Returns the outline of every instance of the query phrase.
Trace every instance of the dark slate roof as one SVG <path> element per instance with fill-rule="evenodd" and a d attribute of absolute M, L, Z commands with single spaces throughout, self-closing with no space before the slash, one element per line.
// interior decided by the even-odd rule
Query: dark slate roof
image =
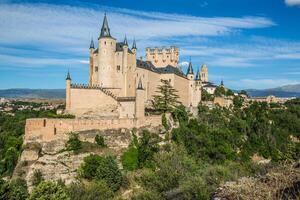
<path fill-rule="evenodd" d="M 109 25 L 108 27 L 108 21 L 106 15 L 107 14 L 105 14 L 102 26 L 101 31 L 99 38 L 106 37 L 111 37 Z"/>
<path fill-rule="evenodd" d="M 184 78 L 186 78 L 186 77 L 179 68 L 169 65 L 165 67 L 159 67 L 159 68 L 154 66 L 150 61 L 144 61 L 137 59 L 137 67 L 139 68 L 146 69 L 153 72 L 161 74 L 175 74 Z"/>
<path fill-rule="evenodd" d="M 205 87 L 217 87 L 217 86 L 210 82 L 202 82 L 204 88 Z"/>
<path fill-rule="evenodd" d="M 137 49 L 136 42 L 134 38 L 133 43 L 132 49 Z"/>
<path fill-rule="evenodd" d="M 66 80 L 71 80 L 71 75 L 70 77 L 69 69 L 67 75 Z"/>
<path fill-rule="evenodd" d="M 187 76 L 189 74 L 194 74 L 193 71 L 192 63 L 190 60 L 187 72 Z"/>
<path fill-rule="evenodd" d="M 90 45 L 90 49 L 94 49 L 94 42 L 92 37 Z"/>
<path fill-rule="evenodd" d="M 125 45 L 124 42 L 120 42 L 116 43 L 116 51 L 118 52 L 123 51 L 123 46 Z M 128 52 L 132 54 L 134 53 L 132 52 L 131 49 L 128 48 Z"/>

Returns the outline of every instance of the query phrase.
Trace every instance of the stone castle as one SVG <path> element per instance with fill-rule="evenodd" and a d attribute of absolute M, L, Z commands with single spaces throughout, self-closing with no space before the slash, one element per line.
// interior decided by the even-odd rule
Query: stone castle
<path fill-rule="evenodd" d="M 201 88 L 205 89 L 209 88 L 208 75 L 208 69 L 204 64 L 195 75 L 193 69 L 191 61 L 185 74 L 178 65 L 179 61 L 179 49 L 173 46 L 169 48 L 146 48 L 146 60 L 137 59 L 137 46 L 135 41 L 130 49 L 126 37 L 123 42 L 118 42 L 112 37 L 106 15 L 105 14 L 98 42 L 98 49 L 92 39 L 89 50 L 89 84 L 73 84 L 69 71 L 66 80 L 66 107 L 65 112 L 76 116 L 76 119 L 27 119 L 26 123 L 25 138 L 39 138 L 45 141 L 49 141 L 60 138 L 66 133 L 79 131 L 92 130 L 98 130 L 147 127 L 156 127 L 161 125 L 161 116 L 145 116 L 145 108 L 152 106 L 153 97 L 157 94 L 157 87 L 161 84 L 161 80 L 168 80 L 173 87 L 178 91 L 179 101 L 186 107 L 190 109 L 196 108 L 201 100 Z"/>
<path fill-rule="evenodd" d="M 201 92 L 202 82 L 208 82 L 208 71 L 205 65 L 195 75 L 193 71 L 192 63 L 190 62 L 186 73 L 183 73 L 178 65 L 179 61 L 179 48 L 172 46 L 169 48 L 146 48 L 146 60 L 137 59 L 137 47 L 135 39 L 131 48 L 129 47 L 126 36 L 123 42 L 118 42 L 111 34 L 107 17 L 105 14 L 97 44 L 97 48 L 92 39 L 89 50 L 89 83 L 85 85 L 81 84 L 73 84 L 69 73 L 66 80 L 66 112 L 75 115 L 76 117 L 109 118 L 141 118 L 145 115 L 144 111 L 146 106 L 150 106 L 159 84 L 161 84 L 161 79 L 168 80 L 171 84 L 178 92 L 179 100 L 185 107 L 196 107 L 201 100 Z"/>

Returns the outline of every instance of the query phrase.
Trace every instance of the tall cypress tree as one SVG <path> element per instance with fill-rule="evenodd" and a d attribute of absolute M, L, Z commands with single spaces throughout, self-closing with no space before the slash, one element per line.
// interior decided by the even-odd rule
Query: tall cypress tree
<path fill-rule="evenodd" d="M 155 91 L 159 94 L 155 95 L 154 96 L 154 100 L 153 105 L 155 109 L 159 111 L 164 113 L 172 111 L 174 107 L 179 106 L 177 105 L 181 104 L 178 100 L 179 96 L 175 93 L 177 93 L 177 90 L 173 88 L 168 80 L 161 80 L 162 85 L 161 83 L 157 88 L 159 90 Z"/>

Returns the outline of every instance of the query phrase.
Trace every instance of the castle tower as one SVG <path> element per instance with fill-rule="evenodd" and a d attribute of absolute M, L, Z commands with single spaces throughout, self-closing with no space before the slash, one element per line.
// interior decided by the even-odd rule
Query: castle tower
<path fill-rule="evenodd" d="M 132 49 L 131 49 L 134 54 L 136 55 L 137 49 L 136 42 L 134 38 L 133 42 Z"/>
<path fill-rule="evenodd" d="M 125 86 L 124 89 L 124 96 L 127 96 L 128 92 L 127 89 L 128 91 L 128 72 L 127 74 L 128 70 L 128 43 L 126 35 L 125 36 L 123 44 L 123 55 L 122 59 L 123 75 L 123 85 Z"/>
<path fill-rule="evenodd" d="M 136 90 L 136 94 L 135 109 L 135 117 L 139 119 L 145 117 L 145 90 L 143 88 L 142 81 L 140 77 L 138 84 L 138 86 Z"/>
<path fill-rule="evenodd" d="M 206 65 L 204 63 L 201 68 L 201 78 L 202 82 L 208 82 L 208 69 Z"/>
<path fill-rule="evenodd" d="M 173 46 L 172 46 L 168 48 L 163 47 L 161 48 L 146 48 L 146 57 L 147 61 L 149 61 L 156 67 L 165 67 L 168 65 L 175 66 L 173 67 L 178 67 L 179 55 L 179 50 L 177 47 Z"/>
<path fill-rule="evenodd" d="M 93 83 L 94 72 L 94 68 L 93 63 L 94 65 L 93 55 L 95 47 L 94 46 L 94 42 L 92 37 L 89 50 L 89 85 L 92 85 Z"/>
<path fill-rule="evenodd" d="M 107 18 L 105 13 L 100 35 L 98 39 L 99 46 L 98 59 L 98 65 L 95 69 L 95 73 L 98 73 L 98 83 L 101 87 L 110 88 L 114 88 L 116 83 L 115 84 L 116 76 L 115 61 L 116 43 L 116 39 L 111 36 Z"/>
<path fill-rule="evenodd" d="M 191 60 L 190 60 L 188 68 L 187 73 L 186 75 L 189 80 L 194 80 L 194 74 Z"/>
<path fill-rule="evenodd" d="M 69 71 L 68 71 L 66 79 L 66 109 L 65 107 L 66 111 L 69 111 L 71 107 L 71 77 Z"/>

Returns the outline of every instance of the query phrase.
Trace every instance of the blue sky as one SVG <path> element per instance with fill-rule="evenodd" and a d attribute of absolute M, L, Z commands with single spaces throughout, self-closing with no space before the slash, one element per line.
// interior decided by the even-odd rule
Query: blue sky
<path fill-rule="evenodd" d="M 88 49 L 91 37 L 97 40 L 101 26 L 104 12 L 107 12 L 112 35 L 122 41 L 126 33 L 130 43 L 136 37 L 138 49 L 138 56 L 144 56 L 146 47 L 177 45 L 180 49 L 180 60 L 181 66 L 185 71 L 187 62 L 191 56 L 195 72 L 204 63 L 208 65 L 209 71 L 209 80 L 219 84 L 222 78 L 226 86 L 235 89 L 255 88 L 259 89 L 275 87 L 282 85 L 300 83 L 300 0 L 162 0 L 140 0 L 136 1 L 126 0 L 52 1 L 48 0 L 38 1 L 20 1 L 0 0 L 0 89 L 9 88 L 64 88 L 66 71 L 70 69 L 73 81 L 79 83 L 86 83 L 88 79 Z"/>

